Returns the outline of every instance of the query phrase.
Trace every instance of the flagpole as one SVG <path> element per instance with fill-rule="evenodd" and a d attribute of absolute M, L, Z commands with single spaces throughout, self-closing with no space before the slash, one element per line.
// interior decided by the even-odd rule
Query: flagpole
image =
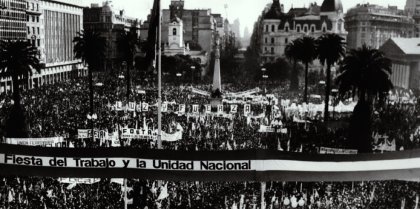
<path fill-rule="evenodd" d="M 125 177 L 123 182 L 124 184 L 124 209 L 128 209 L 127 196 L 127 180 Z"/>
<path fill-rule="evenodd" d="M 161 27 L 162 21 L 162 15 L 161 4 L 161 0 L 158 0 L 159 19 L 158 24 L 158 47 L 157 45 L 158 51 L 158 130 L 157 143 L 157 147 L 158 149 L 162 149 L 161 135 L 162 115 L 161 110 L 162 96 L 161 87 L 162 89 L 161 73 L 161 35 L 162 25 Z"/>

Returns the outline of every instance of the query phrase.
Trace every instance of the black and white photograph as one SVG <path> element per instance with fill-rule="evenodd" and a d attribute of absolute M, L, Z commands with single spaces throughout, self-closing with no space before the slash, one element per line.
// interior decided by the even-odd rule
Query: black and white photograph
<path fill-rule="evenodd" d="M 0 209 L 420 209 L 420 0 L 104 0 L 0 0 Z"/>

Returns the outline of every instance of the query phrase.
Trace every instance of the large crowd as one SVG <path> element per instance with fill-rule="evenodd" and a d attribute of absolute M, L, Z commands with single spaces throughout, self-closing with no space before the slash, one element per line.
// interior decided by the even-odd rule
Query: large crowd
<path fill-rule="evenodd" d="M 128 179 L 126 187 L 109 179 L 102 179 L 97 183 L 73 185 L 61 182 L 55 178 L 19 177 L 5 177 L 0 182 L 0 208 L 123 208 L 124 202 L 130 202 L 129 208 L 240 208 L 262 208 L 262 201 L 266 208 L 396 208 L 414 208 L 418 199 L 419 183 L 398 181 L 333 183 L 329 182 L 308 183 L 292 182 L 268 182 L 263 186 L 265 191 L 261 198 L 261 183 L 253 182 L 157 182 L 134 179 Z M 163 87 L 163 101 L 168 103 L 168 111 L 162 115 L 162 130 L 167 133 L 173 133 L 182 129 L 182 136 L 179 140 L 163 143 L 163 148 L 171 150 L 225 150 L 248 149 L 268 149 L 295 152 L 319 152 L 319 147 L 351 148 L 351 143 L 347 137 L 348 124 L 351 116 L 348 112 L 335 112 L 332 116 L 332 125 L 326 128 L 322 122 L 322 111 L 311 115 L 304 111 L 292 115 L 285 110 L 291 106 L 302 104 L 302 95 L 288 92 L 284 85 L 272 85 L 268 88 L 264 87 L 257 100 L 251 101 L 254 96 L 238 98 L 238 108 L 237 113 L 223 116 L 212 114 L 191 114 L 193 105 L 199 105 L 201 112 L 210 99 L 206 96 L 193 93 L 189 87 L 168 85 Z M 78 129 L 92 129 L 105 130 L 110 134 L 115 133 L 120 146 L 129 146 L 141 149 L 155 149 L 157 144 L 155 139 L 126 139 L 121 136 L 121 128 L 146 128 L 152 130 L 157 129 L 157 89 L 151 86 L 133 90 L 129 100 L 125 96 L 123 81 L 118 79 L 110 79 L 100 84 L 96 80 L 94 90 L 94 112 L 97 116 L 94 120 L 89 114 L 89 91 L 86 79 L 77 79 L 24 91 L 22 93 L 22 103 L 26 111 L 30 138 L 49 137 L 63 137 L 69 146 L 80 147 L 112 146 L 100 138 L 78 138 Z M 420 133 L 418 118 L 420 108 L 417 102 L 392 101 L 375 108 L 373 119 L 374 145 L 395 143 L 395 150 L 414 149 L 420 146 Z M 5 120 L 13 103 L 10 94 L 1 94 L 0 99 L 0 136 L 5 140 Z M 117 111 L 114 104 L 120 101 L 123 105 L 129 102 L 148 103 L 150 110 L 141 112 Z M 259 86 L 241 85 L 224 85 L 224 92 L 239 92 Z M 244 107 L 239 101 L 252 103 L 250 115 L 243 115 Z M 186 104 L 186 113 L 182 114 L 178 112 L 178 104 Z M 209 91 L 210 85 L 194 85 L 195 88 Z M 271 127 L 275 131 L 260 131 L 262 126 Z M 123 192 L 127 187 L 129 191 L 126 199 Z M 224 109 L 229 110 L 229 104 L 225 103 Z M 273 95 L 277 102 L 270 98 L 266 95 Z M 314 97 L 313 103 L 322 101 Z M 283 105 L 283 101 L 287 101 L 287 106 Z"/>

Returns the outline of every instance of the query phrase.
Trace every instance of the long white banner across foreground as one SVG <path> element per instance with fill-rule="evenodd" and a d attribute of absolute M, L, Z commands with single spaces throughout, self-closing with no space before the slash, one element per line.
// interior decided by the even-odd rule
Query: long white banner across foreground
<path fill-rule="evenodd" d="M 70 177 L 89 177 L 93 178 L 110 177 L 145 178 L 169 180 L 236 181 L 264 181 L 268 180 L 287 181 L 346 181 L 369 180 L 420 180 L 420 154 L 419 150 L 384 154 L 334 155 L 313 155 L 257 150 L 209 152 L 191 152 L 156 150 L 144 150 L 125 148 L 87 149 L 48 148 L 7 145 L 0 145 L 0 164 L 1 174 L 8 175 L 24 175 Z"/>

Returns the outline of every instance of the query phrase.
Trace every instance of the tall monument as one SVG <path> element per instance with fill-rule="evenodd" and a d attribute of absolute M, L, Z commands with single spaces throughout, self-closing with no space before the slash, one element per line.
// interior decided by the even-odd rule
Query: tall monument
<path fill-rule="evenodd" d="M 220 53 L 219 44 L 219 40 L 217 40 L 216 43 L 215 61 L 214 67 L 213 82 L 212 91 L 213 93 L 218 90 L 219 91 L 221 92 L 222 91 L 221 84 L 220 64 Z"/>
<path fill-rule="evenodd" d="M 217 106 L 222 104 L 222 89 L 221 82 L 220 63 L 220 54 L 219 43 L 219 39 L 217 39 L 216 44 L 215 60 L 214 67 L 213 82 L 211 94 L 211 106 L 213 107 L 217 107 Z"/>

